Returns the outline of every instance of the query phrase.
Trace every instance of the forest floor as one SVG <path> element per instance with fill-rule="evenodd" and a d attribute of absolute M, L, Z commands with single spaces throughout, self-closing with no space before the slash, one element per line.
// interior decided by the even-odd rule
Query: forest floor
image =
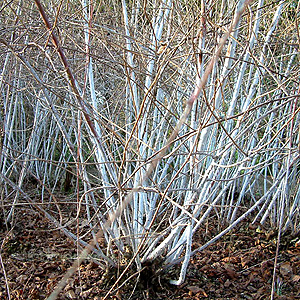
<path fill-rule="evenodd" d="M 105 299 L 188 299 L 270 299 L 277 235 L 272 230 L 244 221 L 232 231 L 210 247 L 196 254 L 192 259 L 187 273 L 186 280 L 181 286 L 172 286 L 168 282 L 170 278 L 177 279 L 179 269 L 169 270 L 167 274 L 153 276 L 152 265 L 145 268 L 149 271 L 141 274 L 138 284 L 135 276 L 131 276 L 135 271 L 129 271 L 128 275 L 123 277 L 128 280 L 122 286 L 122 279 L 111 294 L 107 294 L 111 286 L 116 282 L 117 272 L 105 275 L 103 270 L 94 262 L 87 260 L 82 263 L 78 272 L 70 279 L 58 299 L 89 299 L 96 300 Z M 0 251 L 2 262 L 0 268 L 0 299 L 44 299 L 49 296 L 78 255 L 73 241 L 67 239 L 65 235 L 50 225 L 44 217 L 33 209 L 24 207 L 17 210 L 15 216 L 15 223 L 12 228 L 7 229 L 0 218 Z M 287 233 L 282 236 L 276 270 L 275 299 L 300 299 L 300 246 L 299 237 L 292 236 Z M 200 230 L 194 238 L 193 249 L 200 246 L 219 232 L 220 227 L 216 219 Z"/>

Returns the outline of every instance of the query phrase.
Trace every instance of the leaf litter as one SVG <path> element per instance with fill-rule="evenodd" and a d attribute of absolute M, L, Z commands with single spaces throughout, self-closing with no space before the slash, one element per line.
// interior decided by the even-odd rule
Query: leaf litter
<path fill-rule="evenodd" d="M 155 276 L 153 267 L 146 267 L 145 279 L 140 276 L 139 284 L 136 276 L 126 276 L 107 299 L 248 299 L 270 299 L 276 244 L 276 232 L 270 232 L 258 225 L 254 225 L 247 221 L 243 221 L 240 225 L 208 248 L 198 253 L 191 259 L 185 283 L 178 287 L 169 284 L 168 279 L 177 276 L 179 268 L 168 270 L 167 274 L 159 274 Z M 4 270 L 0 269 L 0 299 L 8 299 L 7 283 L 11 299 L 21 300 L 26 299 L 45 299 L 53 290 L 75 259 L 77 254 L 76 245 L 57 230 L 53 230 L 42 216 L 30 209 L 20 209 L 15 227 L 8 229 L 2 226 L 0 230 L 1 248 L 1 256 L 6 274 L 7 282 L 5 281 Z M 299 237 L 286 233 L 282 237 L 276 272 L 275 293 L 275 299 L 300 299 L 300 250 Z M 104 281 L 104 271 L 93 261 L 86 260 L 80 267 L 75 276 L 71 278 L 58 299 L 89 299 L 98 300 L 103 299 L 117 278 L 120 271 L 111 271 Z M 207 238 L 217 233 L 218 226 L 212 221 L 210 225 L 201 230 L 193 237 L 195 249 L 206 242 Z"/>

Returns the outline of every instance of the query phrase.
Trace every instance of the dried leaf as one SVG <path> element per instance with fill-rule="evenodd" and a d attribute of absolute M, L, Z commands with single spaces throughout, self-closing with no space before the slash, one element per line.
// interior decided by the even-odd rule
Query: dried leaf
<path fill-rule="evenodd" d="M 67 290 L 66 296 L 71 299 L 76 299 L 77 298 L 74 291 L 73 290 L 69 290 L 68 292 Z"/>
<path fill-rule="evenodd" d="M 24 284 L 28 277 L 28 276 L 24 274 L 19 276 L 16 278 L 16 281 L 22 284 Z"/>
<path fill-rule="evenodd" d="M 201 288 L 197 286 L 188 286 L 187 288 L 190 292 L 188 293 L 195 294 L 201 294 L 205 297 L 208 297 L 207 293 Z"/>
<path fill-rule="evenodd" d="M 189 286 L 186 288 L 194 294 L 196 294 L 202 290 L 200 287 L 196 286 Z"/>
<path fill-rule="evenodd" d="M 289 262 L 285 262 L 281 264 L 280 267 L 280 271 L 281 275 L 286 276 L 293 273 L 292 268 Z"/>
<path fill-rule="evenodd" d="M 201 288 L 201 291 L 200 291 L 204 297 L 208 297 L 207 293 Z"/>
<path fill-rule="evenodd" d="M 227 263 L 231 263 L 236 264 L 241 262 L 241 258 L 239 257 L 226 257 L 223 259 L 221 260 Z"/>
<path fill-rule="evenodd" d="M 87 299 L 93 290 L 94 288 L 93 287 L 89 289 L 81 292 L 80 295 L 81 293 L 82 298 Z"/>
<path fill-rule="evenodd" d="M 225 269 L 226 273 L 230 279 L 236 279 L 238 276 L 236 272 L 234 270 L 227 266 L 225 266 Z"/>
<path fill-rule="evenodd" d="M 229 287 L 231 284 L 231 282 L 228 278 L 224 284 L 224 287 Z"/>
<path fill-rule="evenodd" d="M 256 229 L 256 232 L 259 233 L 263 233 L 263 231 L 259 225 Z"/>
<path fill-rule="evenodd" d="M 120 290 L 118 290 L 115 296 L 118 300 L 122 300 L 122 296 Z"/>
<path fill-rule="evenodd" d="M 251 260 L 248 256 L 244 256 L 242 257 L 241 258 L 241 265 L 243 268 L 249 264 Z"/>

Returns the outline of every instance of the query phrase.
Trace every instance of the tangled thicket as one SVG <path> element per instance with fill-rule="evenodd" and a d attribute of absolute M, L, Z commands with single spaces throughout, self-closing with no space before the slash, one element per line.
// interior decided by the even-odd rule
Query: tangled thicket
<path fill-rule="evenodd" d="M 178 285 L 184 280 L 187 264 L 194 253 L 203 249 L 227 232 L 246 217 L 251 216 L 252 220 L 270 224 L 281 232 L 288 229 L 295 233 L 299 232 L 299 71 L 299 34 L 298 30 L 299 6 L 296 1 L 230 1 L 183 1 L 171 0 L 149 1 L 91 1 L 87 0 L 68 2 L 52 0 L 32 3 L 6 0 L 1 4 L 0 57 L 2 68 L 0 75 L 1 107 L 1 205 L 6 222 L 13 222 L 14 213 L 25 201 L 39 210 L 68 236 L 84 246 L 92 239 L 92 249 L 102 267 L 120 265 L 124 259 L 140 269 L 149 261 L 160 260 L 166 269 L 182 261 L 179 279 L 171 282 Z M 228 227 L 198 249 L 191 248 L 194 233 L 209 220 L 212 214 Z M 77 233 L 61 216 L 62 205 L 56 195 L 62 189 L 77 206 L 77 219 L 84 215 L 86 222 Z M 27 189 L 29 182 L 38 186 L 34 191 Z"/>

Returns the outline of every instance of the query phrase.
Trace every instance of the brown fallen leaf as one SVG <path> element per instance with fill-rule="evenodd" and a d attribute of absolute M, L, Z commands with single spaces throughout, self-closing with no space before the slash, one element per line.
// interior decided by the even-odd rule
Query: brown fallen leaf
<path fill-rule="evenodd" d="M 67 290 L 66 296 L 70 299 L 76 299 L 77 298 L 74 291 L 72 289 L 68 291 Z"/>
<path fill-rule="evenodd" d="M 226 273 L 230 279 L 236 279 L 238 276 L 236 272 L 228 266 L 225 266 L 225 269 Z"/>
<path fill-rule="evenodd" d="M 226 257 L 221 260 L 224 261 L 226 263 L 231 263 L 236 264 L 241 262 L 241 258 L 239 257 Z"/>
<path fill-rule="evenodd" d="M 115 299 L 122 300 L 122 296 L 120 290 L 118 290 L 115 296 L 117 298 Z"/>
<path fill-rule="evenodd" d="M 188 286 L 187 289 L 193 294 L 199 294 L 201 293 L 204 297 L 208 297 L 207 293 L 201 288 L 197 286 Z"/>
<path fill-rule="evenodd" d="M 281 264 L 280 267 L 280 274 L 284 276 L 290 275 L 293 274 L 292 268 L 289 262 L 285 262 Z"/>
<path fill-rule="evenodd" d="M 230 286 L 231 284 L 231 282 L 228 278 L 224 284 L 224 288 L 225 286 L 226 288 Z"/>
<path fill-rule="evenodd" d="M 241 265 L 243 268 L 247 266 L 248 266 L 251 261 L 251 258 L 248 256 L 242 256 L 241 259 Z"/>
<path fill-rule="evenodd" d="M 21 275 L 16 278 L 16 282 L 23 284 L 25 283 L 25 282 L 28 278 L 28 276 L 24 274 Z"/>
<path fill-rule="evenodd" d="M 91 293 L 94 289 L 94 287 L 93 287 L 89 289 L 81 292 L 80 294 L 83 299 L 87 299 Z"/>
<path fill-rule="evenodd" d="M 196 294 L 201 291 L 201 288 L 197 286 L 189 286 L 186 288 L 194 294 Z"/>
<path fill-rule="evenodd" d="M 263 277 L 265 281 L 269 280 L 272 275 L 271 276 L 273 269 L 273 263 L 269 261 L 263 261 L 261 264 L 261 268 L 260 268 L 262 276 Z"/>
<path fill-rule="evenodd" d="M 201 288 L 201 292 L 204 297 L 208 297 L 207 293 L 202 289 Z"/>
<path fill-rule="evenodd" d="M 295 282 L 299 282 L 300 280 L 300 275 L 293 275 L 292 277 L 292 281 Z"/>

